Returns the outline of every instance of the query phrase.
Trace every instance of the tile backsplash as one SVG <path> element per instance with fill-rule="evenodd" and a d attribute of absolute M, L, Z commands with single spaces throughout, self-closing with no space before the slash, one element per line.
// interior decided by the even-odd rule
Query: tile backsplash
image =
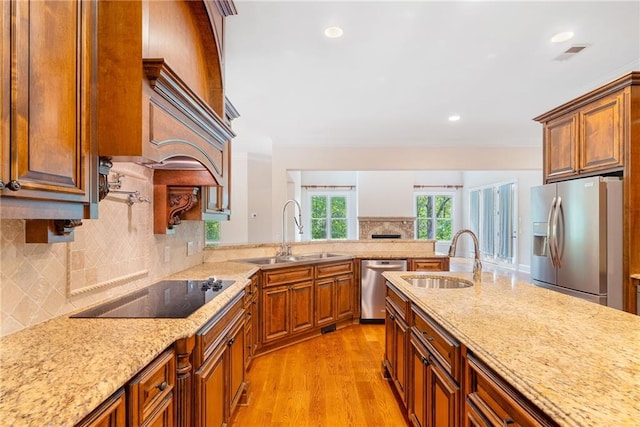
<path fill-rule="evenodd" d="M 173 234 L 153 235 L 153 208 L 151 203 L 136 203 L 129 207 L 124 194 L 111 194 L 99 204 L 99 220 L 83 220 L 83 225 L 74 229 L 74 242 L 51 244 L 25 244 L 25 220 L 0 219 L 0 335 L 4 336 L 25 328 L 147 285 L 176 272 L 203 263 L 204 222 L 200 221 L 182 221 Z M 117 171 L 125 175 L 122 179 L 122 190 L 138 190 L 144 196 L 151 198 L 153 191 L 151 170 L 131 163 L 115 163 L 112 172 Z M 190 241 L 194 243 L 195 254 L 187 257 L 187 245 Z M 169 253 L 169 261 L 165 262 L 166 247 Z"/>

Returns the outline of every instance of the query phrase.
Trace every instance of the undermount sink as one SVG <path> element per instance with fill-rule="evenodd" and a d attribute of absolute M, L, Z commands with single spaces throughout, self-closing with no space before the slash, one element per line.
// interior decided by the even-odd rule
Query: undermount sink
<path fill-rule="evenodd" d="M 316 253 L 314 254 L 305 254 L 285 256 L 263 257 L 258 258 L 240 259 L 235 261 L 239 261 L 253 264 L 264 265 L 278 264 L 296 262 L 300 262 L 318 260 L 327 259 L 345 256 L 341 254 L 325 253 Z"/>
<path fill-rule="evenodd" d="M 450 289 L 465 288 L 473 286 L 474 283 L 458 279 L 439 277 L 402 277 L 402 279 L 408 282 L 412 286 L 419 288 L 442 289 Z"/>

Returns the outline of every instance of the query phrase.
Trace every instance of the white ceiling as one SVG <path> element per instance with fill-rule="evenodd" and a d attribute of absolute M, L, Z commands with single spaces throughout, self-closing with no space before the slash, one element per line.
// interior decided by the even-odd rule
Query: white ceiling
<path fill-rule="evenodd" d="M 348 1 L 256 1 L 234 0 L 239 14 L 226 19 L 226 95 L 242 115 L 233 124 L 238 136 L 234 149 L 249 150 L 267 143 L 288 145 L 319 144 L 326 146 L 541 146 L 541 126 L 531 119 L 629 71 L 640 70 L 640 1 L 500 2 L 470 1 Z M 553 60 L 567 49 L 582 43 L 589 47 L 566 61 Z M 576 34 L 572 40 L 556 45 L 549 41 L 554 33 L 570 30 Z M 340 25 L 345 33 L 339 40 L 323 37 L 324 27 Z M 448 122 L 448 116 L 455 113 L 463 118 L 457 123 Z"/>

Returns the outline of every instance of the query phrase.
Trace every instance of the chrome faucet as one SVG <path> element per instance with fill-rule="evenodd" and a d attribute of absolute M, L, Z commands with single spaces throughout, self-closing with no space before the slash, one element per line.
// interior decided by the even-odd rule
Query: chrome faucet
<path fill-rule="evenodd" d="M 303 229 L 301 211 L 301 207 L 299 203 L 294 199 L 290 199 L 285 202 L 283 206 L 282 217 L 282 242 L 279 250 L 275 256 L 291 256 L 291 246 L 286 244 L 286 225 L 285 221 L 286 215 L 286 209 L 289 204 L 293 202 L 297 206 L 298 210 L 298 215 L 297 219 L 294 214 L 294 220 L 299 231 L 299 234 L 303 234 Z"/>
<path fill-rule="evenodd" d="M 475 256 L 473 270 L 473 281 L 481 281 L 482 271 L 482 265 L 480 259 L 480 254 L 478 238 L 472 230 L 468 229 L 462 229 L 457 232 L 454 236 L 449 250 L 448 257 L 454 257 L 455 255 L 458 238 L 464 233 L 469 233 L 473 239 Z"/>

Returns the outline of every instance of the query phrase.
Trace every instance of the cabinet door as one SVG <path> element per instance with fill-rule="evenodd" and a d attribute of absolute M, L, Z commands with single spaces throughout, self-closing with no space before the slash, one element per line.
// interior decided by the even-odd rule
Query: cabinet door
<path fill-rule="evenodd" d="M 145 423 L 140 426 L 142 427 L 173 427 L 175 424 L 173 399 L 171 395 L 171 397 L 165 400 L 160 407 Z"/>
<path fill-rule="evenodd" d="M 579 114 L 580 140 L 580 170 L 587 172 L 615 168 L 623 166 L 623 129 L 624 105 L 623 94 L 620 93 L 593 103 L 582 109 Z"/>
<path fill-rule="evenodd" d="M 544 132 L 544 173 L 545 179 L 551 179 L 576 175 L 578 172 L 578 166 L 577 119 L 575 115 L 567 116 L 549 122 L 545 125 Z"/>
<path fill-rule="evenodd" d="M 296 333 L 306 331 L 312 329 L 314 325 L 313 283 L 311 280 L 306 282 L 298 283 L 290 287 L 291 297 L 290 295 L 291 307 L 291 332 Z"/>
<path fill-rule="evenodd" d="M 353 275 L 347 275 L 336 278 L 336 315 L 338 320 L 352 317 L 354 310 L 354 289 L 355 291 Z"/>
<path fill-rule="evenodd" d="M 199 370 L 195 374 L 195 414 L 196 426 L 201 427 L 215 427 L 224 426 L 226 421 L 225 382 L 225 353 L 227 346 L 227 342 L 222 342 L 214 351 Z"/>
<path fill-rule="evenodd" d="M 244 321 L 240 320 L 231 332 L 230 337 L 227 343 L 228 347 L 228 360 L 230 391 L 229 412 L 231 415 L 244 390 L 245 380 L 244 376 L 245 372 L 244 358 L 245 344 Z"/>
<path fill-rule="evenodd" d="M 10 141 L 8 150 L 9 159 L 2 172 L 2 179 L 5 183 L 18 182 L 22 188 L 16 191 L 4 191 L 2 196 L 13 198 L 68 202 L 69 210 L 48 206 L 48 210 L 34 207 L 35 212 L 21 210 L 22 218 L 42 218 L 77 219 L 90 217 L 90 210 L 82 207 L 90 203 L 97 203 L 97 189 L 92 188 L 97 179 L 92 176 L 97 170 L 93 140 L 94 134 L 95 95 L 94 90 L 97 52 L 92 35 L 95 31 L 96 5 L 94 1 L 16 1 L 11 5 L 16 17 L 11 21 L 15 59 L 12 64 Z M 10 204 L 15 205 L 15 199 Z"/>
<path fill-rule="evenodd" d="M 388 303 L 385 306 L 385 350 L 383 363 L 390 378 L 394 380 L 396 376 L 395 371 L 395 355 L 396 353 L 394 349 L 395 343 L 394 332 L 395 334 L 395 318 L 396 314 Z"/>
<path fill-rule="evenodd" d="M 459 388 L 436 362 L 432 361 L 429 365 L 428 386 L 428 401 L 427 408 L 431 411 L 428 425 L 431 427 L 454 427 L 458 425 L 459 403 Z"/>
<path fill-rule="evenodd" d="M 263 343 L 269 343 L 275 340 L 289 336 L 290 299 L 289 286 L 281 286 L 263 290 L 262 295 L 263 300 L 262 325 L 263 329 L 262 340 Z"/>
<path fill-rule="evenodd" d="M 424 348 L 411 336 L 410 341 L 411 363 L 410 368 L 411 390 L 409 394 L 410 398 L 407 405 L 409 417 L 415 427 L 427 427 L 427 401 L 428 371 L 429 359 L 428 354 Z"/>
<path fill-rule="evenodd" d="M 76 425 L 76 427 L 126 427 L 125 396 L 124 389 L 121 389 L 103 403 L 81 422 Z"/>
<path fill-rule="evenodd" d="M 316 326 L 322 326 L 328 324 L 334 323 L 336 320 L 335 283 L 335 279 L 329 278 L 330 279 L 316 280 L 315 285 L 315 300 L 316 304 L 315 315 L 315 322 Z"/>
<path fill-rule="evenodd" d="M 407 356 L 408 344 L 408 326 L 400 317 L 396 316 L 394 324 L 395 331 L 394 336 L 395 342 L 394 346 L 395 354 L 395 364 L 396 376 L 395 381 L 396 388 L 406 408 L 406 391 L 408 368 L 408 360 Z"/>
<path fill-rule="evenodd" d="M 253 358 L 260 345 L 259 331 L 260 325 L 260 315 L 258 305 L 258 300 L 257 295 L 252 299 L 251 308 L 252 314 L 251 318 L 253 334 L 252 335 L 252 341 L 246 345 L 251 345 L 250 350 L 252 359 Z"/>

